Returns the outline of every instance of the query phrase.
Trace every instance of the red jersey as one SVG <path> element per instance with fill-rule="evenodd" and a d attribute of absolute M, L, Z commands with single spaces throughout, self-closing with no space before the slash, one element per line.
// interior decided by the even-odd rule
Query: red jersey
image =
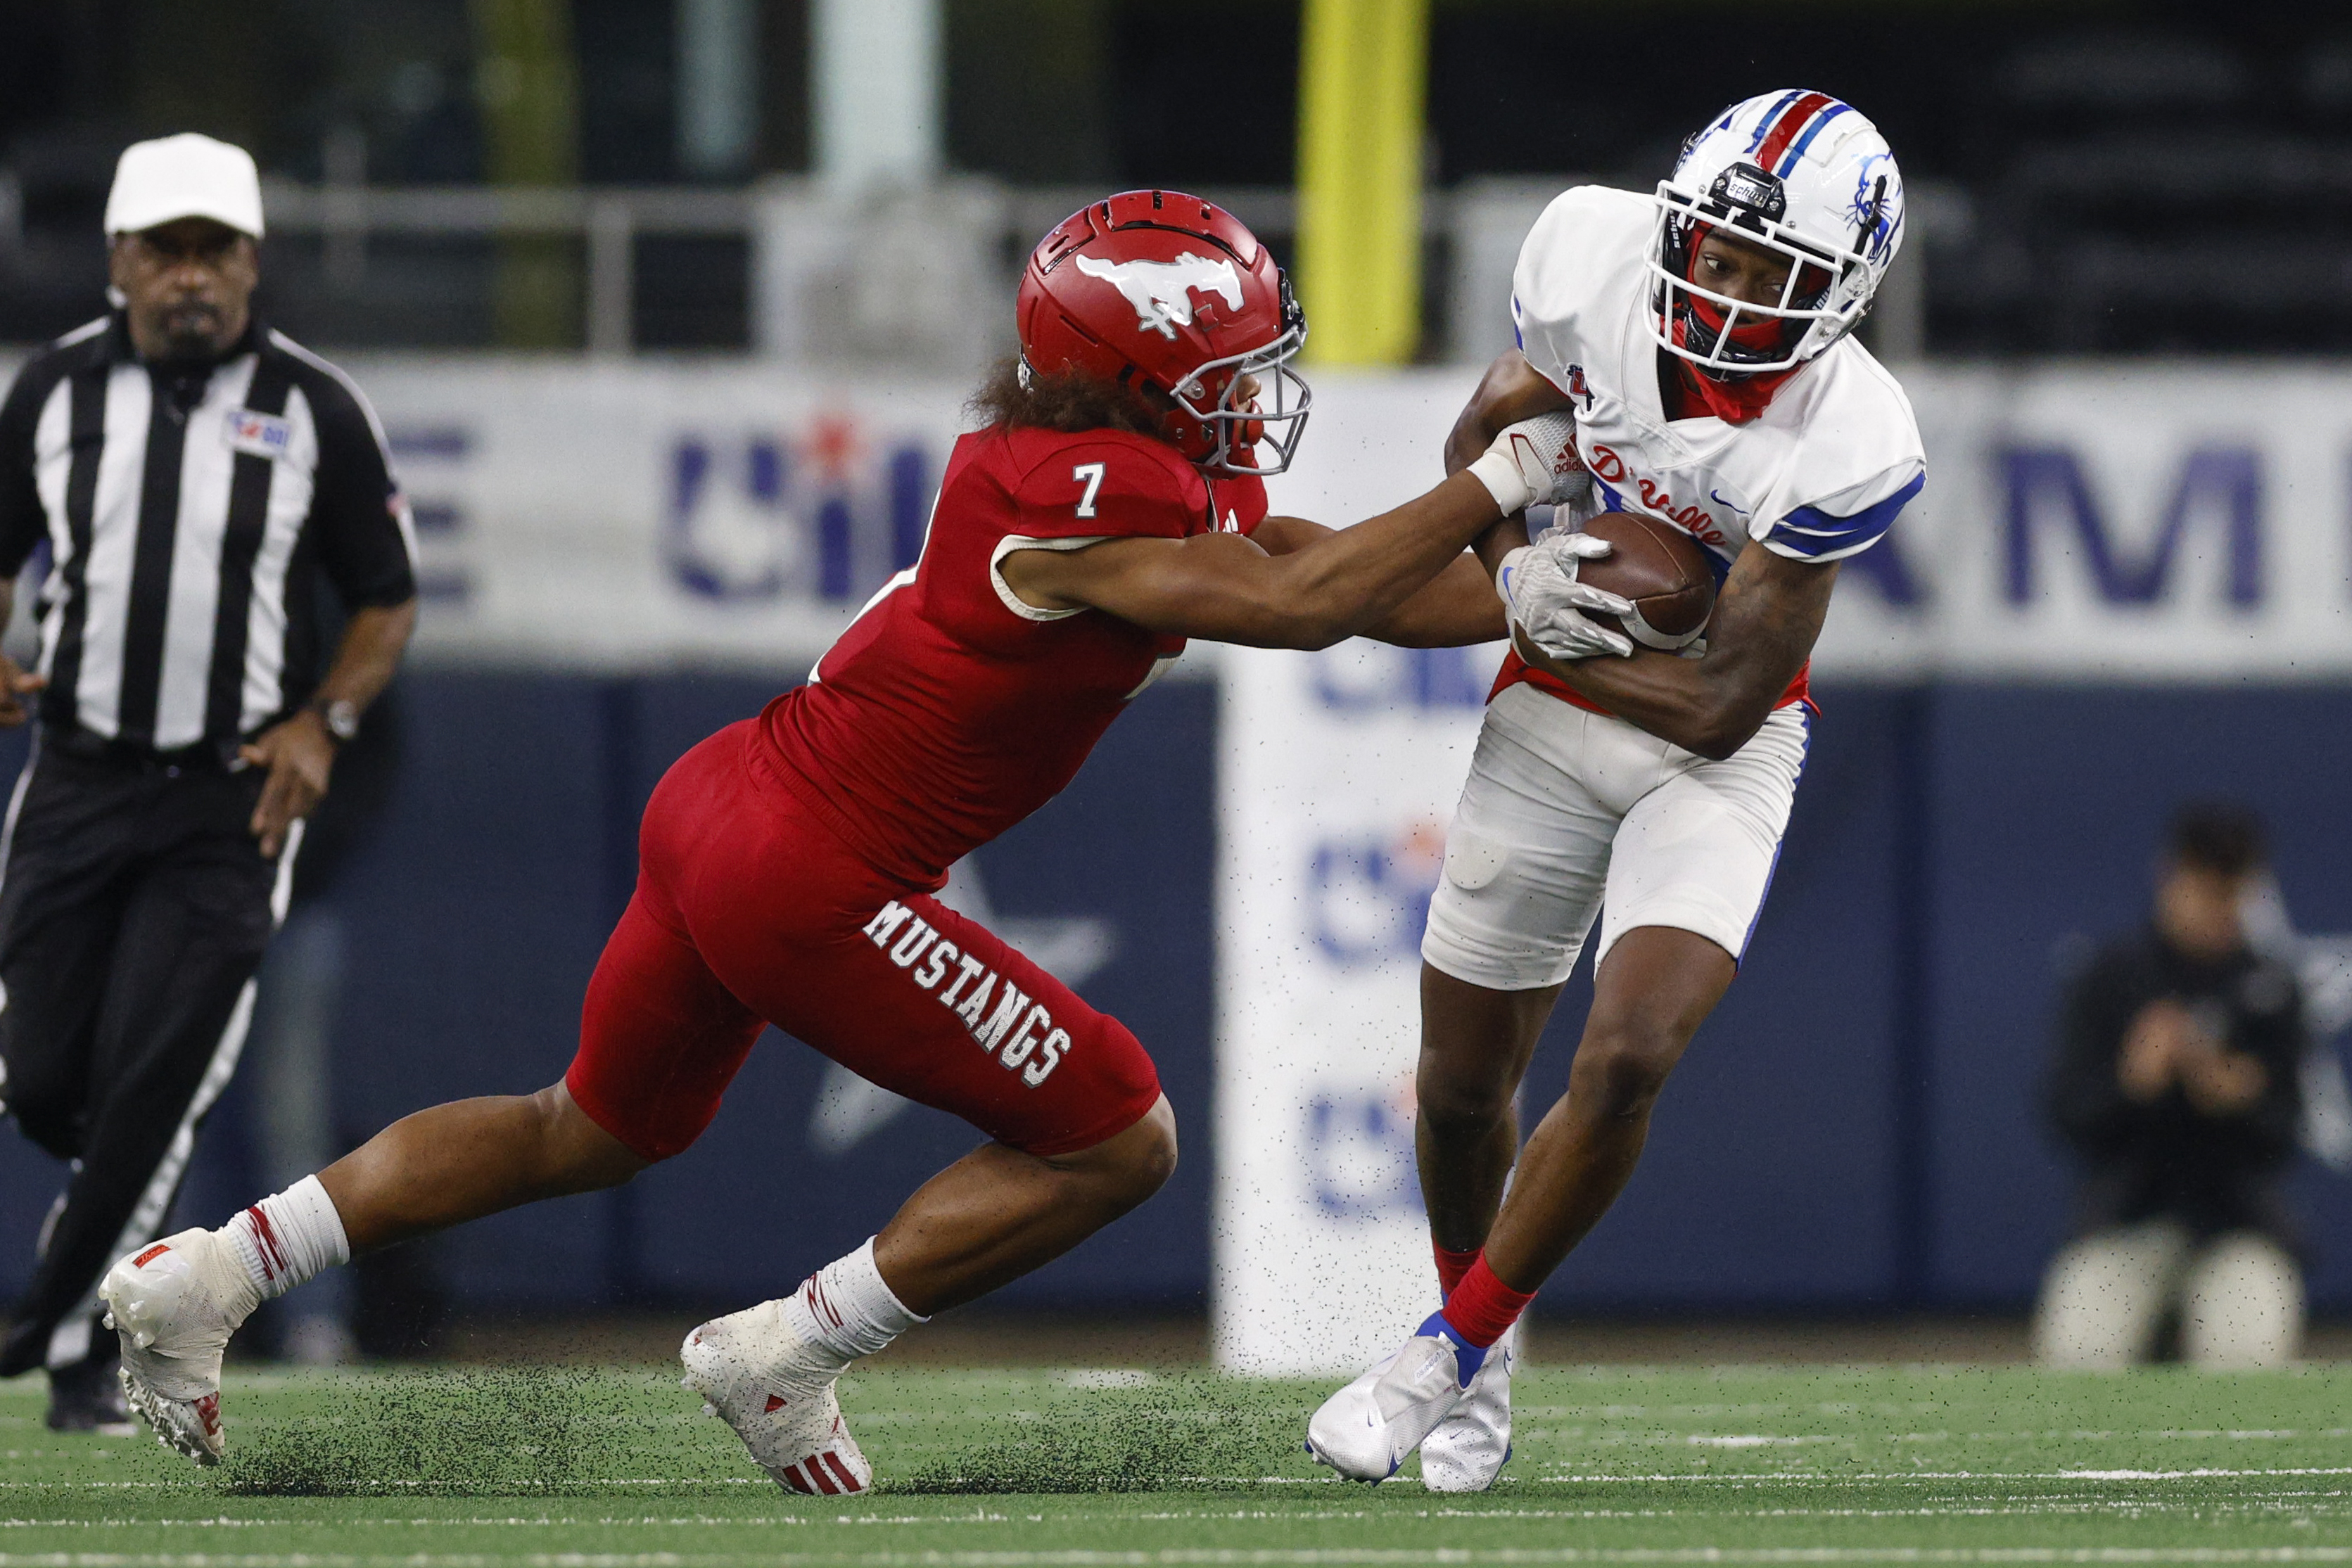
<path fill-rule="evenodd" d="M 1030 428 L 994 428 L 960 437 L 950 457 L 919 561 L 887 583 L 819 663 L 808 684 L 774 700 L 762 714 L 762 729 L 781 757 L 793 791 L 825 817 L 869 864 L 914 886 L 939 887 L 950 864 L 1028 816 L 1066 787 L 1112 719 L 1183 650 L 1184 639 L 1160 635 L 1097 611 L 1044 611 L 1022 602 L 999 573 L 1003 558 L 1022 548 L 1070 549 L 1124 536 L 1182 538 L 1215 529 L 1252 533 L 1266 513 L 1263 483 L 1254 478 L 1208 479 L 1170 446 L 1108 429 L 1074 435 Z"/>

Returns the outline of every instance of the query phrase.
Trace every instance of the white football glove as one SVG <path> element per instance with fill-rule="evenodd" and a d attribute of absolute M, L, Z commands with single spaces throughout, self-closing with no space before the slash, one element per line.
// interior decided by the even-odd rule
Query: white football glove
<path fill-rule="evenodd" d="M 1577 580 L 1580 562 L 1610 554 L 1611 543 L 1589 534 L 1556 530 L 1505 555 L 1496 582 L 1512 626 L 1545 653 L 1563 661 L 1603 655 L 1631 656 L 1635 648 L 1629 636 L 1581 612 L 1586 610 L 1616 617 L 1633 612 L 1631 601 Z"/>
<path fill-rule="evenodd" d="M 1572 501 L 1590 489 L 1591 477 L 1576 448 L 1574 418 L 1566 413 L 1550 413 L 1505 427 L 1481 456 L 1466 469 L 1484 483 L 1505 516 L 1510 516 L 1533 504 L 1558 505 Z"/>

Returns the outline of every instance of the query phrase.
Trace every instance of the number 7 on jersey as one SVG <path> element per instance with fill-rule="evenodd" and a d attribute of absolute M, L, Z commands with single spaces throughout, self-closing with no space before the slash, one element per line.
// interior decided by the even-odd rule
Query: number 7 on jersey
<path fill-rule="evenodd" d="M 1096 506 L 1097 497 L 1105 478 L 1106 464 L 1099 462 L 1076 465 L 1073 470 L 1073 480 L 1085 483 L 1084 494 L 1076 505 L 1075 515 L 1079 518 L 1093 518 L 1097 516 Z"/>

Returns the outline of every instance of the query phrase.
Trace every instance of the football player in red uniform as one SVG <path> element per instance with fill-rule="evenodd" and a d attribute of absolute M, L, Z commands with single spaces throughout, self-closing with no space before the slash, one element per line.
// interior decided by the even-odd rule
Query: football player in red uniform
<path fill-rule="evenodd" d="M 772 1023 L 877 1085 L 965 1118 L 992 1139 L 924 1185 L 866 1247 L 819 1270 L 793 1294 L 700 1325 L 684 1345 L 687 1376 L 782 1486 L 808 1493 L 857 1493 L 872 1478 L 834 1396 L 842 1369 L 914 1324 L 1043 1265 L 1153 1194 L 1176 1162 L 1175 1118 L 1138 1039 L 994 935 L 937 900 L 950 864 L 1034 812 L 1068 782 L 1105 728 L 1192 637 L 1311 650 L 1360 632 L 1414 645 L 1478 643 L 1504 634 L 1500 602 L 1466 546 L 1496 521 L 1572 481 L 1564 414 L 1513 426 L 1470 468 L 1391 511 L 1342 532 L 1266 514 L 1261 475 L 1286 466 L 1307 417 L 1307 388 L 1289 367 L 1306 329 L 1281 271 L 1246 227 L 1204 201 L 1170 192 L 1133 192 L 1089 205 L 1052 232 L 1029 261 L 1016 304 L 1022 354 L 974 400 L 986 426 L 956 443 L 919 563 L 887 584 L 802 686 L 690 750 L 661 780 L 642 820 L 639 883 L 588 986 L 579 1052 L 562 1081 L 533 1094 L 459 1101 L 412 1114 L 336 1164 L 211 1231 L 187 1230 L 119 1262 L 102 1288 L 123 1342 L 126 1391 L 165 1441 L 203 1463 L 219 1456 L 218 1365 L 228 1336 L 258 1301 L 359 1252 L 537 1199 L 613 1186 L 694 1143 L 763 1026 Z"/>

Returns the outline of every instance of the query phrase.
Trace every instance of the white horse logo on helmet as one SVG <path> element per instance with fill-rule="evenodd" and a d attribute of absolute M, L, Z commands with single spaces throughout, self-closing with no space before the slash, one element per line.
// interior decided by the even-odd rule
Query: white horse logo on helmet
<path fill-rule="evenodd" d="M 1138 312 L 1140 325 L 1173 340 L 1177 325 L 1191 325 L 1193 319 L 1192 291 L 1199 290 L 1219 294 L 1230 308 L 1239 310 L 1244 303 L 1243 290 L 1232 259 L 1212 262 L 1188 251 L 1170 262 L 1138 260 L 1124 263 L 1097 262 L 1083 255 L 1072 257 L 1082 273 L 1111 283 Z"/>

